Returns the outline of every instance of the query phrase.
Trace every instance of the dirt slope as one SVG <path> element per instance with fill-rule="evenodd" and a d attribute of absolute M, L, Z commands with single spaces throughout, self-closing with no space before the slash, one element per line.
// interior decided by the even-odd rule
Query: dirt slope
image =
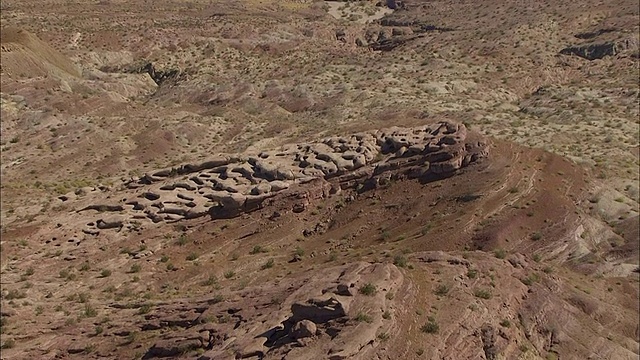
<path fill-rule="evenodd" d="M 5 74 L 26 78 L 48 75 L 67 76 L 73 76 L 78 77 L 81 75 L 79 70 L 71 60 L 58 51 L 39 39 L 35 35 L 24 30 L 12 27 L 3 27 L 0 31 L 0 42 L 2 58 L 2 70 Z"/>

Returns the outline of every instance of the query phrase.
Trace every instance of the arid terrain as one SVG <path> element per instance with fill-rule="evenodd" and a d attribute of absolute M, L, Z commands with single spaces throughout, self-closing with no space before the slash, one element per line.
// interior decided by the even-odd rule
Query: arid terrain
<path fill-rule="evenodd" d="M 83 2 L 7 0 L 0 5 L 1 294 L 0 347 L 1 359 L 488 359 L 637 359 L 640 354 L 640 217 L 639 10 L 637 1 L 474 1 L 470 0 L 336 1 L 140 1 L 106 0 Z"/>

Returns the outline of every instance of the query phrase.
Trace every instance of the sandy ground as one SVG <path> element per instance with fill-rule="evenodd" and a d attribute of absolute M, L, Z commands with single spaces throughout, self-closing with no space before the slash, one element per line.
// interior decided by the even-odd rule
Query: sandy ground
<path fill-rule="evenodd" d="M 332 16 L 337 19 L 349 19 L 350 16 L 354 14 L 361 17 L 354 22 L 362 24 L 370 23 L 374 21 L 382 18 L 386 15 L 393 13 L 393 10 L 385 7 L 377 7 L 375 14 L 369 15 L 364 11 L 364 7 L 360 8 L 355 6 L 351 6 L 343 10 L 341 8 L 345 6 L 347 3 L 339 1 L 325 1 L 325 3 L 329 8 L 328 13 Z"/>

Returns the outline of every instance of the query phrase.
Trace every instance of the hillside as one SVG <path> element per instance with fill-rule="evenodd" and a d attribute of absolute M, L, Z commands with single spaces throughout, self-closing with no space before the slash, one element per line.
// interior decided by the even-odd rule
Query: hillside
<path fill-rule="evenodd" d="M 298 2 L 108 1 L 75 3 L 16 1 L 2 3 L 0 95 L 1 349 L 3 359 L 114 359 L 636 359 L 640 353 L 639 298 L 640 160 L 638 9 L 635 2 L 490 1 Z"/>

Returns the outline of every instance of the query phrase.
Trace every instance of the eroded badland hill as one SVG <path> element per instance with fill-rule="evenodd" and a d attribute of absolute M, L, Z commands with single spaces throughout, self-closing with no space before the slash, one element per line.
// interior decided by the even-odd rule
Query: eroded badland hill
<path fill-rule="evenodd" d="M 137 1 L 110 0 L 79 2 L 6 0 L 1 3 L 1 308 L 2 359 L 155 359 L 636 359 L 640 353 L 639 296 L 639 234 L 638 7 L 635 1 L 391 1 L 387 2 Z"/>

